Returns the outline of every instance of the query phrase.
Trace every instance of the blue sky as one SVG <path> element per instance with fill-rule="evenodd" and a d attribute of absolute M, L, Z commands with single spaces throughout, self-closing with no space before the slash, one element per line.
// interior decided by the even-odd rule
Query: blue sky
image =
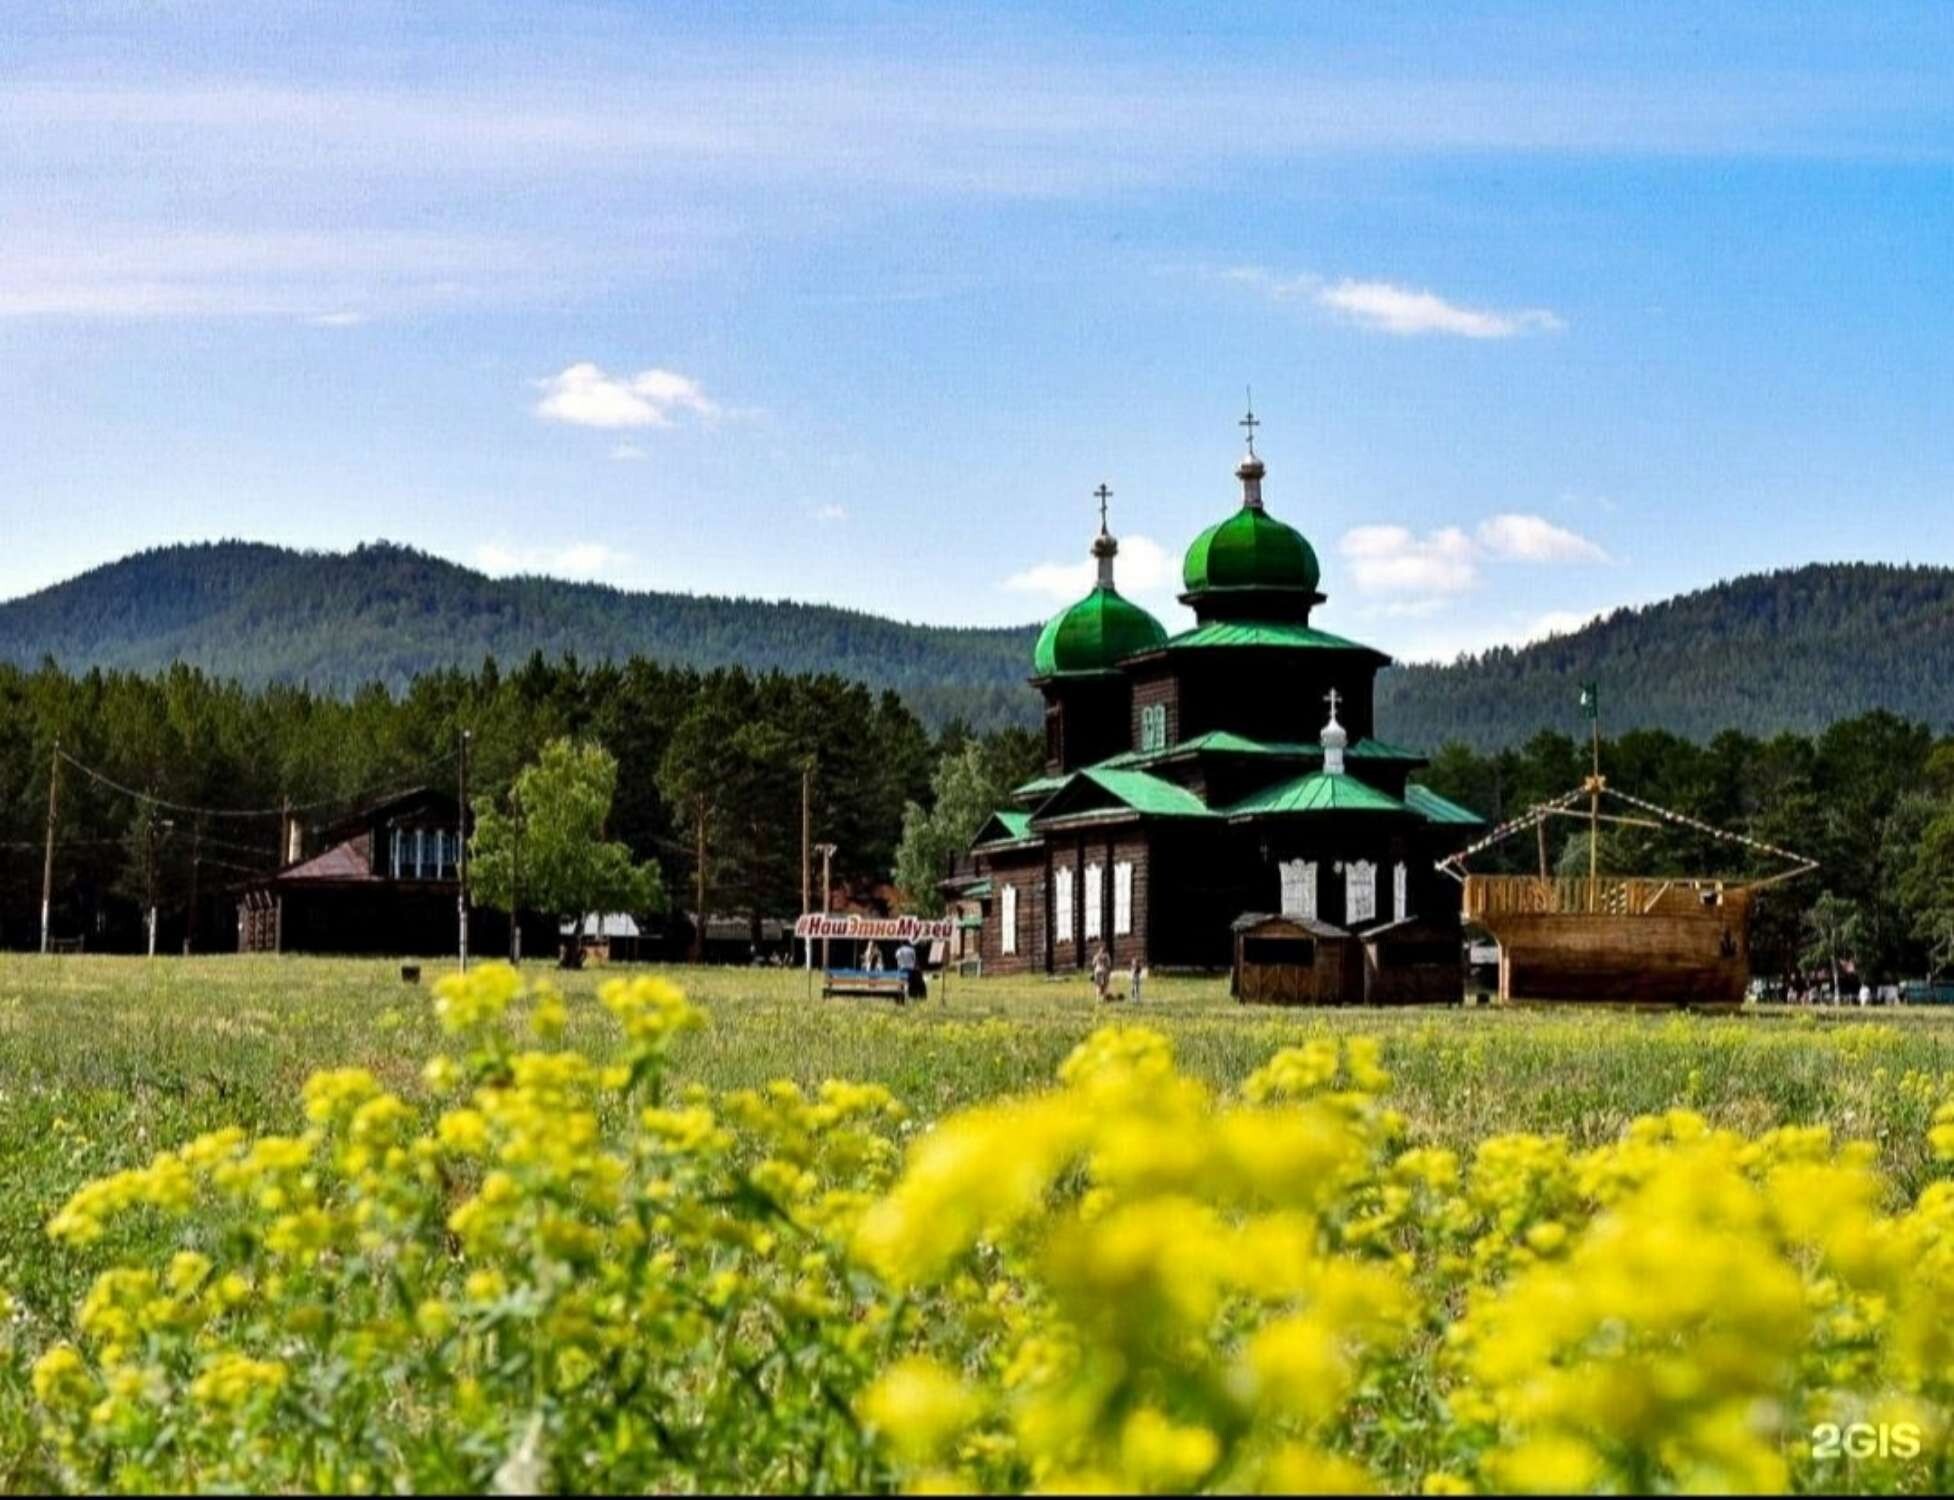
<path fill-rule="evenodd" d="M 1271 509 L 1309 534 L 1325 565 L 1324 624 L 1414 659 L 1520 638 L 1747 570 L 1841 558 L 1954 562 L 1954 7 L 1771 5 L 1332 5 L 932 7 L 917 4 L 77 3 L 0 13 L 0 595 L 23 593 L 144 545 L 231 535 L 329 549 L 384 536 L 496 571 L 537 570 L 645 587 L 826 600 L 931 622 L 1005 623 L 1043 616 L 1086 581 L 1095 485 L 1111 483 L 1123 583 L 1171 622 L 1180 550 L 1234 504 L 1243 387 L 1253 384 Z"/>

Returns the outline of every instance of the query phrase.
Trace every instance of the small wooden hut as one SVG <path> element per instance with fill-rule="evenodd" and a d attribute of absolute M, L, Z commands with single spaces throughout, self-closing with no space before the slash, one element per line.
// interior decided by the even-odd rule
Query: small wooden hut
<path fill-rule="evenodd" d="M 1464 954 L 1457 922 L 1442 922 L 1412 916 L 1365 932 L 1362 937 L 1366 973 L 1365 996 L 1369 1005 L 1456 1005 L 1462 1002 L 1465 981 Z"/>
<path fill-rule="evenodd" d="M 1358 1005 L 1364 1001 L 1366 964 L 1362 942 L 1347 930 L 1318 920 L 1296 916 L 1248 914 L 1234 922 L 1234 964 L 1231 990 L 1239 1002 L 1282 1005 Z"/>

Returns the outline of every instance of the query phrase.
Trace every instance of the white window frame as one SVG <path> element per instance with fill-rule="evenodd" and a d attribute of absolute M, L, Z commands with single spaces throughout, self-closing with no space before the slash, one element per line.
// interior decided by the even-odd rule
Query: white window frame
<path fill-rule="evenodd" d="M 1056 944 L 1070 944 L 1073 939 L 1074 918 L 1073 905 L 1074 890 L 1073 869 L 1070 865 L 1060 865 L 1054 869 L 1054 940 Z"/>
<path fill-rule="evenodd" d="M 1377 908 L 1377 865 L 1373 862 L 1360 860 L 1348 863 L 1345 868 L 1345 925 L 1350 926 L 1375 920 Z"/>
<path fill-rule="evenodd" d="M 1278 870 L 1281 883 L 1280 912 L 1285 917 L 1317 920 L 1319 912 L 1318 887 L 1318 867 L 1315 861 L 1297 859 L 1279 863 Z"/>
<path fill-rule="evenodd" d="M 1113 933 L 1115 937 L 1130 935 L 1133 929 L 1133 888 L 1134 866 L 1130 861 L 1120 861 L 1113 866 Z"/>
<path fill-rule="evenodd" d="M 1084 916 L 1084 940 L 1089 941 L 1103 937 L 1103 886 L 1104 874 L 1102 865 L 1095 861 L 1085 865 L 1083 884 Z"/>
<path fill-rule="evenodd" d="M 1014 884 L 1005 884 L 1000 894 L 1000 952 L 1004 955 L 1015 955 L 1018 950 L 1018 891 Z"/>
<path fill-rule="evenodd" d="M 1166 746 L 1166 708 L 1164 704 L 1143 705 L 1140 718 L 1141 738 L 1140 748 L 1143 753 L 1164 750 Z"/>
<path fill-rule="evenodd" d="M 1409 870 L 1406 862 L 1400 861 L 1395 864 L 1393 875 L 1393 901 L 1394 919 L 1401 921 L 1411 917 L 1409 882 Z"/>

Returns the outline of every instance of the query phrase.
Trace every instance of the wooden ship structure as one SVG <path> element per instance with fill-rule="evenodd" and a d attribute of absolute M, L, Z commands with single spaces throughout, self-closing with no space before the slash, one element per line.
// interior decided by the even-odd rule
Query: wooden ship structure
<path fill-rule="evenodd" d="M 1755 895 L 1764 888 L 1811 873 L 1818 864 L 1798 854 L 1665 808 L 1610 786 L 1600 772 L 1598 734 L 1594 770 L 1581 787 L 1532 808 L 1440 864 L 1463 885 L 1462 918 L 1490 934 L 1499 946 L 1498 999 L 1501 1003 L 1568 1003 L 1722 1007 L 1742 1004 L 1751 982 L 1750 925 Z M 1690 832 L 1783 863 L 1784 868 L 1758 878 L 1603 874 L 1598 864 L 1603 823 Z M 1473 856 L 1531 830 L 1537 834 L 1541 864 L 1537 875 L 1472 873 L 1467 864 Z M 1589 869 L 1585 876 L 1554 873 L 1549 869 L 1547 830 L 1560 818 L 1588 822 Z"/>

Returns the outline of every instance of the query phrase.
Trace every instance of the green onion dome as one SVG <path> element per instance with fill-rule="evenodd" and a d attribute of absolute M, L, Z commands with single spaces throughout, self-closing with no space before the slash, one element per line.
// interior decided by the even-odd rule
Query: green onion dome
<path fill-rule="evenodd" d="M 1187 593 L 1198 594 L 1213 590 L 1280 590 L 1314 594 L 1320 582 L 1320 568 L 1314 549 L 1298 530 L 1271 517 L 1261 504 L 1260 483 L 1264 470 L 1260 460 L 1251 455 L 1237 471 L 1245 486 L 1245 503 L 1239 511 L 1202 532 L 1185 553 L 1183 579 Z"/>
<path fill-rule="evenodd" d="M 1101 582 L 1087 596 L 1046 623 L 1034 650 L 1034 670 L 1037 678 L 1107 672 L 1130 655 L 1162 645 L 1166 639 L 1165 629 L 1150 613 L 1121 596 L 1109 582 Z"/>

